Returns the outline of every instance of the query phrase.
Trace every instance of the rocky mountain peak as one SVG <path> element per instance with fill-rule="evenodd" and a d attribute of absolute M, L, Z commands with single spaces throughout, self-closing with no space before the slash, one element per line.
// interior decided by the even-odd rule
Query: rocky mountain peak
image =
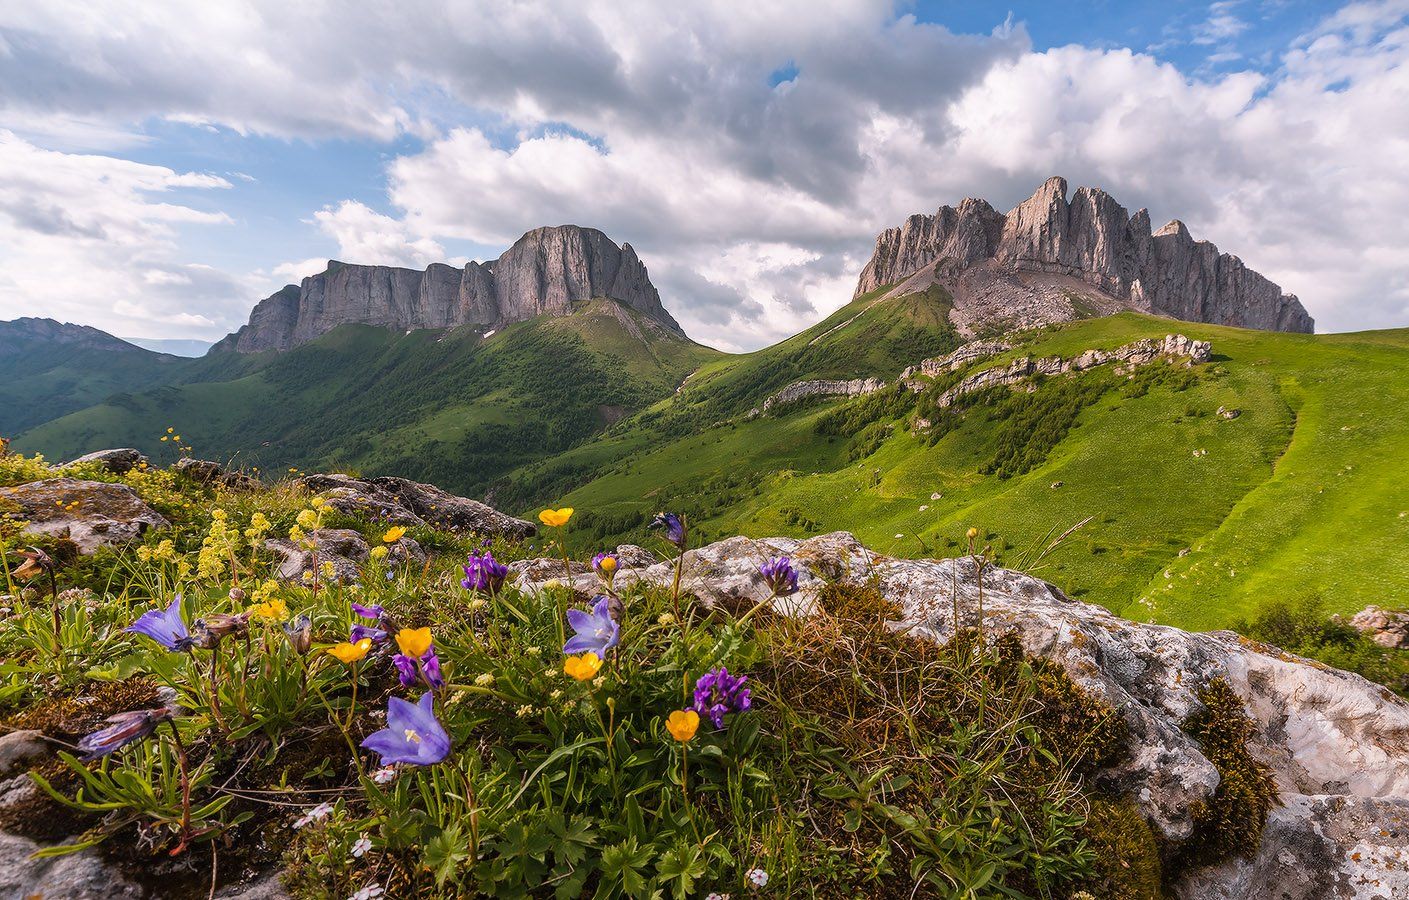
<path fill-rule="evenodd" d="M 280 290 L 255 306 L 248 324 L 216 344 L 212 351 L 254 352 L 291 349 L 343 324 L 360 323 L 401 330 L 450 328 L 477 324 L 488 330 L 541 315 L 568 316 L 577 302 L 608 297 L 658 322 L 669 332 L 683 336 L 682 329 L 664 308 L 643 264 L 630 244 L 618 245 L 599 230 L 570 225 L 531 229 L 494 261 L 468 263 L 463 269 L 436 262 L 423 271 L 398 267 L 357 265 L 330 260 L 326 270 Z"/>
<path fill-rule="evenodd" d="M 961 331 L 971 335 L 996 328 L 1026 327 L 1130 309 L 1186 320 L 1281 331 L 1310 332 L 1315 324 L 1297 298 L 1207 241 L 1196 241 L 1178 219 L 1152 233 L 1149 212 L 1141 209 L 1132 216 L 1112 195 L 1099 188 L 1079 187 L 1068 202 L 1068 181 L 1055 175 L 1005 215 L 981 200 L 965 199 L 957 207 L 943 206 L 933 215 L 911 215 L 901 227 L 883 231 L 857 285 L 857 296 L 888 286 L 896 296 L 940 284 L 955 298 L 952 316 Z"/>
<path fill-rule="evenodd" d="M 60 322 L 51 318 L 21 317 L 10 321 L 0 322 L 0 355 L 20 351 L 25 344 L 40 343 L 50 346 L 63 346 L 72 349 L 92 349 L 144 353 L 149 352 L 96 328 Z"/>

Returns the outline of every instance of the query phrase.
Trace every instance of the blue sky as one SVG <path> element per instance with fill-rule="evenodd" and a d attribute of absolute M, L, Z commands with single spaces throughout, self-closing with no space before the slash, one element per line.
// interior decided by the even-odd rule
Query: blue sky
<path fill-rule="evenodd" d="M 1205 3 L 1029 2 L 1001 6 L 952 0 L 896 6 L 868 2 L 675 9 L 655 4 L 453 4 L 419 1 L 345 9 L 253 2 L 194 8 L 155 3 L 136 9 L 66 2 L 0 10 L 0 317 L 50 315 L 136 336 L 215 338 L 239 324 L 257 298 L 335 258 L 402 265 L 495 256 L 524 229 L 570 220 L 636 245 L 668 305 L 691 333 L 727 349 L 749 349 L 805 326 L 846 300 L 879 229 L 971 194 L 1009 208 L 1051 174 L 1105 187 L 1132 210 L 1146 205 L 1159 222 L 1174 216 L 1300 295 L 1325 329 L 1409 325 L 1409 283 L 1395 251 L 1409 236 L 1396 211 L 1409 186 L 1398 142 L 1408 138 L 1409 3 L 1388 0 L 1342 4 L 1268 0 Z"/>

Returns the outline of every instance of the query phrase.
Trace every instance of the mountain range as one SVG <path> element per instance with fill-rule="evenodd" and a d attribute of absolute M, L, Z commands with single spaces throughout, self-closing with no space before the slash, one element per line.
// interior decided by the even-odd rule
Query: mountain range
<path fill-rule="evenodd" d="M 882 233 L 852 301 L 802 333 L 751 354 L 724 354 L 689 340 L 666 310 L 635 252 L 594 230 L 565 226 L 532 230 L 494 262 L 418 270 L 337 264 L 258 303 L 248 323 L 199 360 L 154 355 L 89 329 L 26 320 L 1 327 L 24 333 L 28 356 L 0 353 L 0 428 L 21 449 L 66 458 L 106 446 L 135 446 L 161 461 L 175 452 L 158 439 L 174 426 L 200 455 L 263 471 L 319 469 L 416 477 L 524 514 L 545 503 L 576 505 L 576 539 L 600 542 L 631 534 L 661 506 L 685 512 L 699 535 L 810 533 L 844 527 L 890 553 L 932 553 L 974 523 L 991 530 L 1000 559 L 1016 565 L 1070 526 L 1080 525 L 1041 566 L 1068 591 L 1132 616 L 1221 628 L 1277 592 L 1321 592 L 1347 613 L 1409 586 L 1409 543 L 1400 539 L 1409 492 L 1396 473 L 1409 428 L 1394 411 L 1409 401 L 1409 332 L 1317 336 L 1298 299 L 1174 223 L 1152 233 L 1146 213 L 1130 215 L 1106 194 L 1053 179 L 1006 215 L 972 199 Z M 1206 363 L 1073 367 L 1072 360 L 1132 359 L 1126 348 L 1177 333 L 1211 344 Z M 1351 565 L 1348 554 L 1370 552 L 1381 562 L 1371 576 Z M 62 343 L 102 357 L 48 352 Z M 970 380 L 986 388 L 947 399 Z"/>

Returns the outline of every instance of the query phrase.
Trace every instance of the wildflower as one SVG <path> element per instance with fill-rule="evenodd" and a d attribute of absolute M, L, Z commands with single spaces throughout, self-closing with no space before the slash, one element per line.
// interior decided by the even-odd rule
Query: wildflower
<path fill-rule="evenodd" d="M 343 642 L 327 649 L 327 653 L 345 664 L 349 664 L 359 661 L 365 657 L 371 648 L 372 643 L 371 639 L 365 637 L 354 642 Z"/>
<path fill-rule="evenodd" d="M 686 743 L 693 739 L 698 729 L 700 722 L 700 716 L 694 709 L 672 711 L 666 719 L 666 729 L 677 742 Z"/>
<path fill-rule="evenodd" d="M 554 689 L 549 693 L 550 699 L 555 700 L 560 699 L 563 693 L 561 689 Z"/>
<path fill-rule="evenodd" d="M 382 541 L 387 544 L 392 544 L 397 542 L 403 538 L 407 530 L 404 526 L 393 526 L 384 533 L 382 537 Z"/>
<path fill-rule="evenodd" d="M 758 888 L 762 888 L 767 885 L 769 878 L 768 874 L 763 868 L 756 868 L 751 870 L 746 874 L 746 878 L 753 887 Z"/>
<path fill-rule="evenodd" d="M 252 606 L 248 611 L 253 618 L 272 621 L 284 621 L 289 617 L 289 611 L 285 601 L 281 598 L 276 597 Z"/>
<path fill-rule="evenodd" d="M 146 635 L 168 650 L 188 652 L 193 648 L 194 644 L 181 614 L 182 597 L 179 593 L 165 610 L 149 610 L 124 631 Z"/>
<path fill-rule="evenodd" d="M 761 566 L 759 571 L 765 582 L 773 592 L 775 596 L 786 596 L 796 592 L 798 584 L 798 573 L 792 566 L 788 556 L 773 557 Z"/>
<path fill-rule="evenodd" d="M 525 654 L 536 657 L 541 655 L 541 647 L 534 645 L 525 648 Z"/>
<path fill-rule="evenodd" d="M 78 747 L 83 753 L 82 759 L 89 761 L 105 756 L 127 745 L 141 740 L 152 734 L 159 725 L 173 718 L 177 710 L 172 705 L 160 708 L 125 712 L 109 716 L 106 720 L 107 726 L 80 739 Z"/>
<path fill-rule="evenodd" d="M 364 834 L 360 834 L 352 846 L 350 851 L 353 858 L 360 858 L 373 847 L 369 837 Z"/>
<path fill-rule="evenodd" d="M 593 680 L 593 684 L 594 688 L 600 689 L 605 685 L 606 681 L 606 676 L 599 676 Z"/>
<path fill-rule="evenodd" d="M 474 684 L 483 687 L 491 687 L 495 682 L 495 676 L 490 673 L 482 673 L 474 678 Z"/>
<path fill-rule="evenodd" d="M 249 612 L 236 615 L 221 613 L 212 614 L 196 621 L 191 628 L 191 638 L 195 646 L 205 649 L 215 649 L 225 637 L 233 635 L 237 637 L 248 634 Z"/>
<path fill-rule="evenodd" d="M 569 656 L 564 660 L 563 672 L 579 681 L 583 681 L 594 678 L 602 665 L 602 659 L 594 652 L 589 651 L 580 655 Z"/>
<path fill-rule="evenodd" d="M 687 537 L 687 530 L 683 519 L 676 513 L 658 512 L 654 517 L 648 528 L 663 528 L 666 540 L 683 550 L 685 546 Z"/>
<path fill-rule="evenodd" d="M 520 718 L 526 718 L 532 715 L 535 709 L 530 705 L 521 705 L 516 711 L 516 716 Z"/>
<path fill-rule="evenodd" d="M 467 606 L 471 612 L 477 612 L 488 606 L 488 601 L 481 597 L 474 597 Z"/>
<path fill-rule="evenodd" d="M 971 527 L 966 531 L 966 536 L 968 540 L 975 540 L 979 535 L 979 530 L 975 527 Z"/>
<path fill-rule="evenodd" d="M 376 620 L 382 618 L 385 613 L 384 607 L 377 605 L 370 605 L 366 606 L 353 602 L 351 606 L 352 611 L 361 618 Z"/>
<path fill-rule="evenodd" d="M 295 652 L 302 656 L 306 655 L 311 649 L 312 639 L 311 619 L 304 613 L 294 619 L 285 623 L 283 627 L 286 635 Z"/>
<path fill-rule="evenodd" d="M 574 511 L 572 507 L 565 507 L 555 510 L 550 508 L 544 510 L 539 513 L 539 520 L 545 525 L 551 527 L 560 527 L 566 524 L 571 517 Z"/>
<path fill-rule="evenodd" d="M 371 778 L 373 782 L 379 785 L 385 785 L 395 780 L 397 772 L 394 766 L 384 766 L 373 771 Z"/>
<path fill-rule="evenodd" d="M 620 636 L 620 626 L 611 614 L 609 597 L 597 597 L 591 612 L 570 608 L 567 613 L 568 622 L 576 633 L 564 644 L 563 652 L 567 654 L 575 654 L 590 650 L 599 657 L 618 644 Z"/>
<path fill-rule="evenodd" d="M 674 624 L 675 618 L 673 614 L 669 613 L 662 613 L 657 620 L 658 625 L 665 627 Z"/>
<path fill-rule="evenodd" d="M 432 693 L 426 692 L 415 705 L 397 697 L 390 698 L 387 711 L 387 727 L 368 736 L 360 745 L 381 755 L 383 765 L 402 763 L 417 765 L 428 765 L 440 762 L 449 754 L 451 744 L 449 736 L 434 715 Z"/>
<path fill-rule="evenodd" d="M 296 522 L 298 526 L 306 531 L 315 529 L 318 525 L 318 516 L 315 510 L 309 509 L 304 509 L 299 512 L 296 518 Z"/>
<path fill-rule="evenodd" d="M 731 676 L 724 666 L 705 674 L 698 679 L 693 693 L 695 710 L 702 715 L 707 715 L 716 728 L 724 728 L 724 714 L 731 712 L 743 712 L 751 707 L 751 690 L 745 686 L 748 676 Z"/>
<path fill-rule="evenodd" d="M 42 550 L 31 546 L 27 551 L 18 551 L 18 555 L 25 557 L 25 562 L 15 569 L 12 574 L 16 577 L 24 579 L 34 578 L 44 573 L 53 573 L 55 565 L 51 557 Z"/>
<path fill-rule="evenodd" d="M 384 896 L 384 890 L 378 883 L 372 883 L 361 888 L 348 898 L 348 900 L 375 900 Z"/>
<path fill-rule="evenodd" d="M 350 641 L 355 642 L 365 638 L 371 639 L 373 644 L 378 644 L 388 639 L 389 635 L 387 631 L 359 623 L 352 625 L 350 632 Z"/>
<path fill-rule="evenodd" d="M 404 628 L 396 634 L 396 640 L 402 654 L 413 657 L 420 657 L 432 646 L 432 635 L 429 627 L 416 628 L 418 629 Z"/>
<path fill-rule="evenodd" d="M 592 560 L 592 567 L 606 584 L 611 585 L 619 565 L 619 560 L 613 553 L 602 552 L 595 555 Z"/>
<path fill-rule="evenodd" d="M 387 557 L 389 552 L 386 546 L 382 545 L 379 545 L 371 549 L 369 556 L 372 561 L 379 562 Z"/>
<path fill-rule="evenodd" d="M 705 900 L 730 900 L 730 894 L 721 894 L 717 892 L 711 892 L 706 895 Z"/>
<path fill-rule="evenodd" d="M 468 562 L 463 568 L 465 576 L 461 583 L 466 590 L 494 593 L 500 589 L 507 577 L 508 567 L 493 558 L 492 552 L 486 550 L 483 554 L 471 554 L 468 558 Z"/>
<path fill-rule="evenodd" d="M 297 829 L 303 828 L 315 822 L 321 821 L 329 816 L 334 810 L 333 804 L 329 802 L 323 802 L 310 809 L 302 816 L 293 823 L 293 827 Z"/>

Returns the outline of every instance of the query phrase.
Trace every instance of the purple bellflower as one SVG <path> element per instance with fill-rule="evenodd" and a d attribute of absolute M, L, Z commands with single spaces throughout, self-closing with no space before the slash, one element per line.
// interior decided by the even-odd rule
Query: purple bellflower
<path fill-rule="evenodd" d="M 466 590 L 496 593 L 502 586 L 508 575 L 508 567 L 495 560 L 491 552 L 487 550 L 482 554 L 471 554 L 468 558 L 468 562 L 463 568 L 465 576 L 461 583 Z"/>
<path fill-rule="evenodd" d="M 790 558 L 786 556 L 772 558 L 767 562 L 760 566 L 759 571 L 765 582 L 773 592 L 775 596 L 787 596 L 796 592 L 798 584 L 798 574 L 791 564 Z"/>
<path fill-rule="evenodd" d="M 169 606 L 164 610 L 150 610 L 144 613 L 124 631 L 145 635 L 170 651 L 188 652 L 196 645 L 181 614 L 182 595 L 177 594 Z"/>
<path fill-rule="evenodd" d="M 372 620 L 379 620 L 384 616 L 385 612 L 384 608 L 380 605 L 370 605 L 366 606 L 353 602 L 351 605 L 353 612 L 362 618 Z"/>
<path fill-rule="evenodd" d="M 141 740 L 151 735 L 159 725 L 172 719 L 177 711 L 175 707 L 167 706 L 161 708 L 123 712 L 106 718 L 107 726 L 80 739 L 77 748 L 83 752 L 82 760 L 91 761 L 112 753 L 123 747 Z"/>
<path fill-rule="evenodd" d="M 414 765 L 431 765 L 444 760 L 449 753 L 451 745 L 449 736 L 434 714 L 432 693 L 426 692 L 415 705 L 396 696 L 389 699 L 387 714 L 387 727 L 370 735 L 360 745 L 379 754 L 383 766 L 404 763 Z"/>
<path fill-rule="evenodd" d="M 648 527 L 663 529 L 665 538 L 679 549 L 683 550 L 686 544 L 687 530 L 684 522 L 680 516 L 674 513 L 664 512 L 658 512 Z"/>
<path fill-rule="evenodd" d="M 436 651 L 432 645 L 420 658 L 415 658 L 399 653 L 394 656 L 392 661 L 397 670 L 401 684 L 405 687 L 410 687 L 415 683 L 419 674 L 432 689 L 437 690 L 443 687 L 445 683 Z"/>
<path fill-rule="evenodd" d="M 702 716 L 708 717 L 716 728 L 724 728 L 724 716 L 731 712 L 743 712 L 751 707 L 751 690 L 745 686 L 748 676 L 733 676 L 728 673 L 727 668 L 722 667 L 706 673 L 698 679 L 694 691 L 694 710 Z"/>
<path fill-rule="evenodd" d="M 568 624 L 577 632 L 564 645 L 564 653 L 570 655 L 592 651 L 600 658 L 605 658 L 606 652 L 618 644 L 620 636 L 620 626 L 612 615 L 610 597 L 600 596 L 595 599 L 591 612 L 570 608 L 567 613 Z"/>

